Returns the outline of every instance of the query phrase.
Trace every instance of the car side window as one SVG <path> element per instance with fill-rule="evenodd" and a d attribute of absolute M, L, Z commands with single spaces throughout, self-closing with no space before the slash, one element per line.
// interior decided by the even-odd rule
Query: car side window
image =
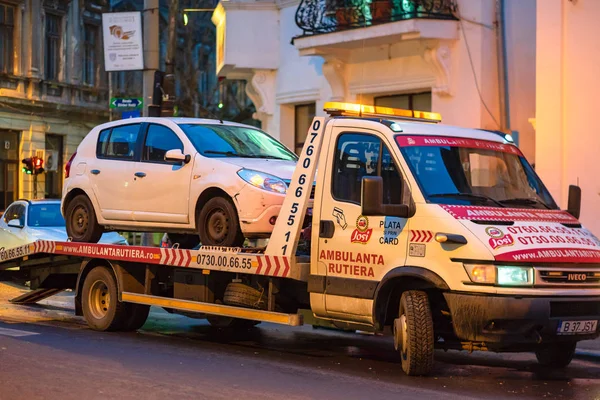
<path fill-rule="evenodd" d="M 19 204 L 15 204 L 11 206 L 5 211 L 3 218 L 4 220 L 8 225 L 8 222 L 14 219 L 18 219 L 19 220 L 21 225 L 25 225 L 25 208 L 23 205 Z"/>
<path fill-rule="evenodd" d="M 150 124 L 148 130 L 145 140 L 142 157 L 142 161 L 150 162 L 171 163 L 166 161 L 165 160 L 165 155 L 168 150 L 179 149 L 183 152 L 184 147 L 182 142 L 176 134 L 169 128 L 162 125 Z"/>
<path fill-rule="evenodd" d="M 377 137 L 366 134 L 344 133 L 338 137 L 334 162 L 332 192 L 334 198 L 338 200 L 360 204 L 361 198 L 362 178 L 366 176 L 381 176 L 383 180 L 383 204 L 401 204 L 403 182 L 389 150 Z"/>
<path fill-rule="evenodd" d="M 130 125 L 116 126 L 109 130 L 100 131 L 97 147 L 97 156 L 101 158 L 105 158 L 127 160 L 133 160 L 135 155 L 135 150 L 139 132 L 140 124 L 128 124 Z"/>

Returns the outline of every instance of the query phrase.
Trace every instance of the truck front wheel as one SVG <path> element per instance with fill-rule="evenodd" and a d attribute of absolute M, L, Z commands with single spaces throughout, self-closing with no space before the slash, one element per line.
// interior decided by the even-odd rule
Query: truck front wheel
<path fill-rule="evenodd" d="M 433 366 L 434 354 L 434 336 L 432 315 L 427 294 L 421 291 L 411 290 L 403 293 L 401 297 L 399 311 L 399 317 L 394 320 L 394 344 L 396 349 L 400 352 L 402 368 L 405 373 L 410 376 L 429 374 Z"/>
<path fill-rule="evenodd" d="M 552 368 L 563 368 L 569 365 L 575 353 L 576 346 L 576 342 L 572 342 L 556 343 L 543 346 L 537 349 L 535 353 L 538 361 L 541 365 Z"/>
<path fill-rule="evenodd" d="M 82 309 L 84 317 L 90 328 L 99 331 L 114 331 L 122 329 L 127 322 L 128 312 L 126 304 L 119 301 L 116 280 L 111 270 L 103 266 L 99 266 L 92 269 L 85 278 L 82 293 Z"/>

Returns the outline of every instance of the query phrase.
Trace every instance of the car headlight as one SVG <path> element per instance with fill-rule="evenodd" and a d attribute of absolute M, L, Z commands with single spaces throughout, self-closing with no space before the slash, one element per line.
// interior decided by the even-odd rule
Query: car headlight
<path fill-rule="evenodd" d="M 495 284 L 503 286 L 529 286 L 533 284 L 533 267 L 509 266 L 500 266 L 485 264 L 464 264 L 465 269 L 471 281 L 475 283 L 488 284 Z"/>
<path fill-rule="evenodd" d="M 265 173 L 257 171 L 246 169 L 241 169 L 238 174 L 243 180 L 252 185 L 261 189 L 276 193 L 285 194 L 287 190 L 287 186 L 283 180 L 275 176 Z"/>

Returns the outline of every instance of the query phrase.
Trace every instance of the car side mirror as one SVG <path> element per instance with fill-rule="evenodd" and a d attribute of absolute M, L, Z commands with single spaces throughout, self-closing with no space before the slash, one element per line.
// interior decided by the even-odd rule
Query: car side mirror
<path fill-rule="evenodd" d="M 581 207 L 581 187 L 574 185 L 570 185 L 568 195 L 568 203 L 567 212 L 577 219 L 579 219 L 580 215 Z"/>
<path fill-rule="evenodd" d="M 361 195 L 362 215 L 367 216 L 390 216 L 403 218 L 407 218 L 409 215 L 409 209 L 408 205 L 402 204 L 383 204 L 383 179 L 378 176 L 368 176 L 362 178 L 362 191 Z"/>
<path fill-rule="evenodd" d="M 165 161 L 176 162 L 182 162 L 186 164 L 190 162 L 191 160 L 191 156 L 189 155 L 184 155 L 182 151 L 179 149 L 171 149 L 173 150 L 168 150 L 165 154 Z"/>
<path fill-rule="evenodd" d="M 13 219 L 8 222 L 8 226 L 11 227 L 22 229 L 24 227 L 21 223 L 19 219 Z"/>

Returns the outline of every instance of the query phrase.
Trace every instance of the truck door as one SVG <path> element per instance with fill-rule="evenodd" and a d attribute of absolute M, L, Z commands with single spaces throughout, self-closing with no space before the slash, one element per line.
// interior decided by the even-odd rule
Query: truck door
<path fill-rule="evenodd" d="M 372 309 L 374 293 L 378 283 L 389 269 L 405 264 L 408 236 L 406 229 L 407 219 L 383 216 L 364 216 L 361 212 L 361 190 L 363 176 L 381 176 L 383 181 L 383 204 L 401 204 L 406 186 L 386 138 L 378 132 L 334 127 L 327 161 L 320 219 L 334 228 L 332 237 L 319 237 L 318 248 L 319 265 L 326 265 L 325 290 L 325 307 L 327 317 L 349 319 L 357 322 L 372 323 Z"/>

